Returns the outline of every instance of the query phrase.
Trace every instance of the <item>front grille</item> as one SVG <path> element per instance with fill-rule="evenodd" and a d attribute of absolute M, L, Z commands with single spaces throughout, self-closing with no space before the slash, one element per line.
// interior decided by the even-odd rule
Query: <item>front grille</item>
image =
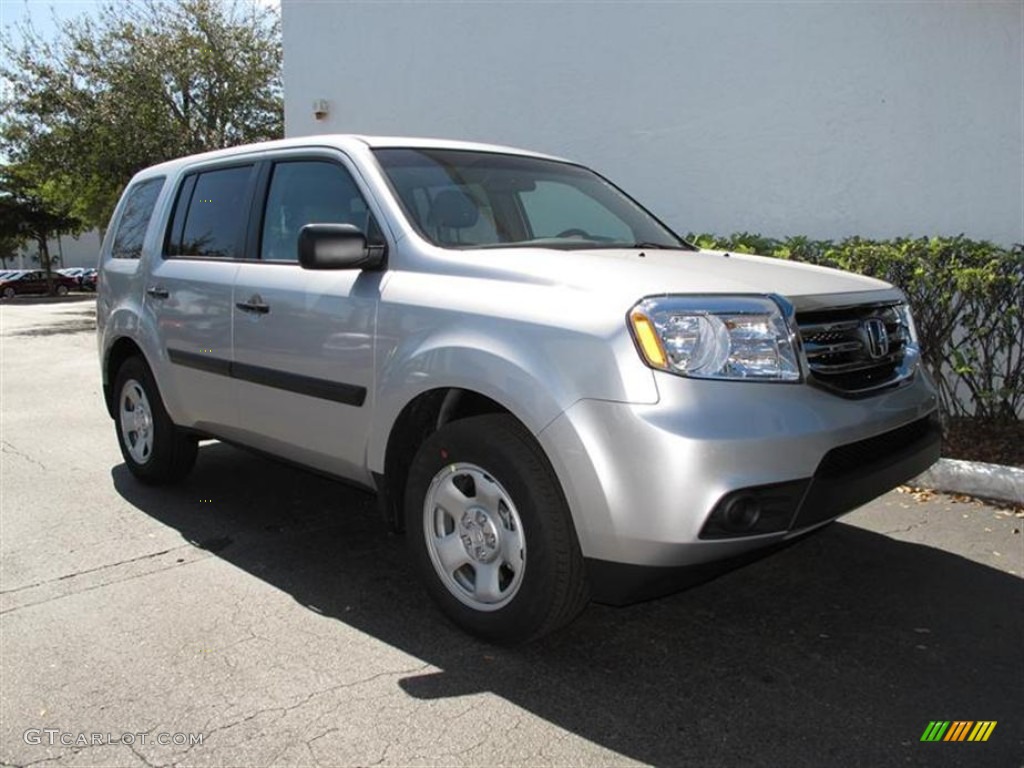
<path fill-rule="evenodd" d="M 862 396 L 898 383 L 905 378 L 904 362 L 910 337 L 895 303 L 885 303 L 798 313 L 797 318 L 804 352 L 812 381 L 836 393 L 848 396 Z"/>

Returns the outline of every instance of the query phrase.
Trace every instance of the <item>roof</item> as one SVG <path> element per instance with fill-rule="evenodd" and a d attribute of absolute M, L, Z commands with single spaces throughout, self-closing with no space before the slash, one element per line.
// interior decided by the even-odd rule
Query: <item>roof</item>
<path fill-rule="evenodd" d="M 512 154 L 555 160 L 563 160 L 557 157 L 527 150 L 493 144 L 421 137 L 374 136 L 348 134 L 320 134 L 249 144 L 178 158 L 148 168 L 138 174 L 139 178 L 176 171 L 180 166 L 200 161 L 212 160 L 282 149 L 312 147 L 329 147 L 345 150 L 369 148 L 421 148 L 444 149 Z"/>

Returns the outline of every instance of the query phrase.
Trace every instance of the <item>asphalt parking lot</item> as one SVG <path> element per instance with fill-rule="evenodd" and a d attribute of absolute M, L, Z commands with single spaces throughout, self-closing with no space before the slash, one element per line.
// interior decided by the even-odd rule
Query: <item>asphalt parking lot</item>
<path fill-rule="evenodd" d="M 0 305 L 0 662 L 0 761 L 4 765 L 168 766 L 371 765 L 1022 765 L 1024 761 L 1024 519 L 989 506 L 892 493 L 781 553 L 677 596 L 624 609 L 591 606 L 571 628 L 526 648 L 501 650 L 472 640 L 444 622 L 410 574 L 401 540 L 382 529 L 369 495 L 214 442 L 202 447 L 196 469 L 183 486 L 157 490 L 136 484 L 123 465 L 100 394 L 92 299 L 17 299 Z M 995 720 L 998 724 L 986 743 L 922 743 L 919 738 L 931 720 Z"/>

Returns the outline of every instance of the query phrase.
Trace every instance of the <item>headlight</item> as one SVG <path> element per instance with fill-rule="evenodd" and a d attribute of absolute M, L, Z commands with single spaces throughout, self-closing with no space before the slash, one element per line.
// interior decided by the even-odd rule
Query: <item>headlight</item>
<path fill-rule="evenodd" d="M 900 330 L 904 337 L 904 347 L 903 358 L 900 365 L 901 373 L 905 375 L 910 373 L 916 368 L 921 356 L 919 340 L 909 304 L 905 302 L 894 307 L 899 320 Z"/>
<path fill-rule="evenodd" d="M 912 346 L 917 350 L 919 346 L 918 336 L 909 304 L 905 300 L 894 308 L 898 316 L 900 325 L 907 335 L 907 346 Z"/>
<path fill-rule="evenodd" d="M 783 312 L 784 300 L 765 297 L 708 297 L 667 296 L 642 300 L 629 313 L 630 327 L 642 356 L 651 367 L 691 377 L 718 379 L 800 381 L 800 373 L 794 333 Z"/>

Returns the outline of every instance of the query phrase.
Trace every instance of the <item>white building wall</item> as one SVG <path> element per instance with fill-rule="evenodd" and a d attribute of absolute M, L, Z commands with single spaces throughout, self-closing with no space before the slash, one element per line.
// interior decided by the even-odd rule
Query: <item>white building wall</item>
<path fill-rule="evenodd" d="M 606 2 L 316 2 L 283 0 L 286 133 L 290 136 L 332 132 L 441 136 L 518 145 L 580 160 L 614 179 L 680 231 L 752 231 L 775 236 L 802 234 L 818 237 L 965 234 L 1006 244 L 1024 241 L 1024 2 L 762 3 Z M 314 120 L 313 101 L 329 101 L 328 118 Z"/>
<path fill-rule="evenodd" d="M 59 263 L 54 264 L 56 268 L 75 267 L 97 267 L 101 243 L 99 230 L 91 230 L 78 236 L 64 235 L 48 239 L 48 248 L 51 258 L 60 257 Z M 8 269 L 41 269 L 39 258 L 39 246 L 33 239 L 25 243 L 17 259 L 8 262 Z"/>

